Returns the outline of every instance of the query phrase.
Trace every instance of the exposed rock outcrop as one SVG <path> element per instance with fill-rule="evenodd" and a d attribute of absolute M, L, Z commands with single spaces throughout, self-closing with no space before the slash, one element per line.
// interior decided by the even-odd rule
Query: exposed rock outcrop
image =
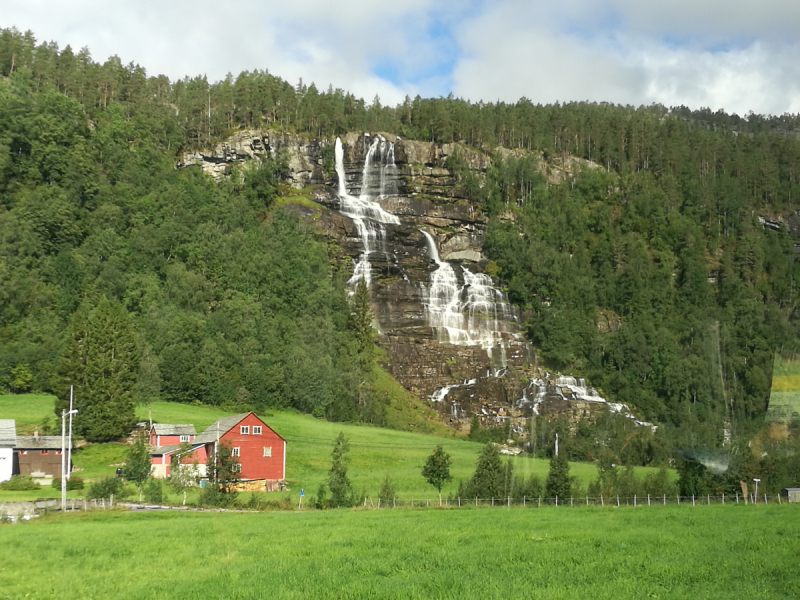
<path fill-rule="evenodd" d="M 337 171 L 342 174 L 343 195 L 337 173 L 323 171 L 323 149 L 334 145 L 332 140 L 312 140 L 299 136 L 247 130 L 206 152 L 187 153 L 178 166 L 198 165 L 217 179 L 229 171 L 230 164 L 268 153 L 274 155 L 283 148 L 288 154 L 292 183 L 297 187 L 313 185 L 310 196 L 321 206 L 319 211 L 298 204 L 294 209 L 306 219 L 313 219 L 319 232 L 330 241 L 332 262 L 340 265 L 364 263 L 364 236 L 370 221 L 370 251 L 366 258 L 374 311 L 379 329 L 378 344 L 386 351 L 386 369 L 408 390 L 431 403 L 448 425 L 466 432 L 473 414 L 486 426 L 510 421 L 515 431 L 526 434 L 525 422 L 533 413 L 551 417 L 565 413 L 571 421 L 590 419 L 609 407 L 622 413 L 584 385 L 567 385 L 539 369 L 535 353 L 523 335 L 521 316 L 483 272 L 487 261 L 481 252 L 487 217 L 461 193 L 454 176 L 446 167 L 448 157 L 457 152 L 461 161 L 479 173 L 492 164 L 488 155 L 462 145 L 402 140 L 389 134 L 346 134 L 338 146 Z M 375 222 L 352 211 L 365 197 L 392 217 Z M 472 325 L 454 333 L 442 311 L 461 310 Z M 436 285 L 452 290 L 452 297 L 459 306 L 447 307 L 434 297 Z M 385 168 L 366 169 L 367 156 L 385 161 Z M 470 326 L 479 329 L 491 321 L 491 335 L 471 334 Z M 348 202 L 351 210 L 342 212 Z"/>

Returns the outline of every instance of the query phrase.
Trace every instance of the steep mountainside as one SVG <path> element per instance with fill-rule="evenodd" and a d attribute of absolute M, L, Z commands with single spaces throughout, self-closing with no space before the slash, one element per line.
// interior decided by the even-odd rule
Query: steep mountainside
<path fill-rule="evenodd" d="M 481 206 L 470 199 L 447 164 L 454 157 L 475 173 L 484 173 L 492 161 L 491 156 L 462 145 L 404 140 L 387 133 L 346 134 L 334 142 L 259 131 L 246 131 L 210 150 L 185 153 L 180 166 L 197 165 L 219 180 L 237 163 L 261 156 L 286 155 L 290 179 L 296 187 L 313 186 L 312 198 L 329 210 L 301 210 L 339 250 L 332 254 L 348 256 L 352 262 L 351 286 L 364 276 L 370 286 L 379 344 L 386 352 L 386 368 L 405 388 L 421 398 L 428 399 L 449 425 L 466 433 L 474 416 L 486 427 L 508 422 L 516 433 L 526 438 L 528 418 L 537 413 L 550 419 L 563 415 L 571 422 L 594 420 L 605 408 L 629 416 L 638 423 L 629 406 L 610 404 L 581 378 L 554 374 L 539 366 L 536 354 L 525 336 L 521 312 L 484 270 L 488 262 L 482 251 L 488 218 Z M 590 163 L 574 161 L 567 167 L 539 163 L 554 184 L 566 179 L 573 168 L 598 168 Z M 324 172 L 325 155 L 333 144 L 335 151 L 333 172 Z"/>

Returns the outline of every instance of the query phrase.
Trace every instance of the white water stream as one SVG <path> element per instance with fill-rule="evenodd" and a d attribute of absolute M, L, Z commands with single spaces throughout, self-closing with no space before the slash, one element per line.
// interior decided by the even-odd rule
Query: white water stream
<path fill-rule="evenodd" d="M 373 201 L 370 191 L 373 186 L 378 188 L 378 197 L 384 197 L 386 193 L 387 168 L 395 169 L 393 143 L 390 152 L 385 149 L 388 142 L 377 135 L 368 149 L 363 169 L 361 194 L 357 197 L 350 195 L 347 189 L 344 166 L 344 154 L 341 139 L 337 137 L 334 148 L 335 168 L 338 179 L 338 191 L 341 202 L 341 212 L 353 220 L 363 245 L 363 252 L 354 265 L 354 273 L 348 283 L 354 288 L 363 277 L 368 287 L 371 281 L 371 271 L 370 254 L 379 251 L 385 253 L 386 231 L 385 224 L 400 224 L 399 218 L 383 209 L 378 203 Z M 377 187 L 373 184 L 377 174 Z M 392 164 L 384 163 L 390 159 Z"/>
<path fill-rule="evenodd" d="M 437 269 L 432 273 L 426 308 L 430 326 L 435 329 L 440 342 L 458 345 L 478 345 L 491 353 L 497 349 L 500 353 L 499 360 L 503 365 L 508 338 L 515 335 L 513 329 L 519 319 L 504 293 L 493 286 L 489 275 L 474 273 L 463 267 L 441 260 L 435 240 L 429 232 L 420 230 L 426 238 L 429 256 L 437 265 Z M 461 280 L 458 276 L 457 267 L 461 274 Z"/>

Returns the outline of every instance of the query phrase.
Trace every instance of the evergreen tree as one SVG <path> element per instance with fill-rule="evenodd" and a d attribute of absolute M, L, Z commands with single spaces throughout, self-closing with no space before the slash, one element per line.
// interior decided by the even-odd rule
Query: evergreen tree
<path fill-rule="evenodd" d="M 373 315 L 370 305 L 370 296 L 369 289 L 363 276 L 358 282 L 355 292 L 350 303 L 350 310 L 349 327 L 354 333 L 358 348 L 359 353 L 365 356 L 365 360 L 371 360 L 373 354 L 375 333 L 372 325 Z"/>
<path fill-rule="evenodd" d="M 341 431 L 334 443 L 332 454 L 332 461 L 327 480 L 327 484 L 331 494 L 329 505 L 334 508 L 339 507 L 348 507 L 353 505 L 354 500 L 352 486 L 347 474 L 349 459 L 347 455 L 349 451 L 349 442 Z"/>
<path fill-rule="evenodd" d="M 499 498 L 503 496 L 504 488 L 504 477 L 503 468 L 498 449 L 493 443 L 487 443 L 483 448 L 478 458 L 475 471 L 464 491 L 464 496 L 472 496 L 486 499 L 491 498 Z"/>
<path fill-rule="evenodd" d="M 74 430 L 76 434 L 92 442 L 106 441 L 127 435 L 135 419 L 132 390 L 136 380 L 139 359 L 134 330 L 127 313 L 122 305 L 103 296 L 94 308 L 85 301 L 74 316 L 58 367 L 56 387 L 58 397 L 55 404 L 56 415 L 69 408 L 69 387 L 74 384 L 74 408 L 79 411 L 74 418 Z"/>
<path fill-rule="evenodd" d="M 558 456 L 553 455 L 550 460 L 550 466 L 545 485 L 545 495 L 549 498 L 553 498 L 558 497 L 562 502 L 567 498 L 571 497 L 572 493 L 572 484 L 569 473 L 569 463 L 566 457 L 562 455 Z"/>
<path fill-rule="evenodd" d="M 427 482 L 436 488 L 439 496 L 439 502 L 441 505 L 441 490 L 444 484 L 448 483 L 453 480 L 450 472 L 451 458 L 449 454 L 444 451 L 440 443 L 434 450 L 426 461 L 421 473 L 424 478 L 425 476 Z"/>

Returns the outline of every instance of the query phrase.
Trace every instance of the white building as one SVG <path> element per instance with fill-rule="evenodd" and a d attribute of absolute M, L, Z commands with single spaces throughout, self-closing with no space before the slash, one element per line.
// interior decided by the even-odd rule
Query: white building
<path fill-rule="evenodd" d="M 16 444 L 16 434 L 15 421 L 11 419 L 0 419 L 0 482 L 9 480 L 13 474 L 14 452 L 14 448 Z"/>

